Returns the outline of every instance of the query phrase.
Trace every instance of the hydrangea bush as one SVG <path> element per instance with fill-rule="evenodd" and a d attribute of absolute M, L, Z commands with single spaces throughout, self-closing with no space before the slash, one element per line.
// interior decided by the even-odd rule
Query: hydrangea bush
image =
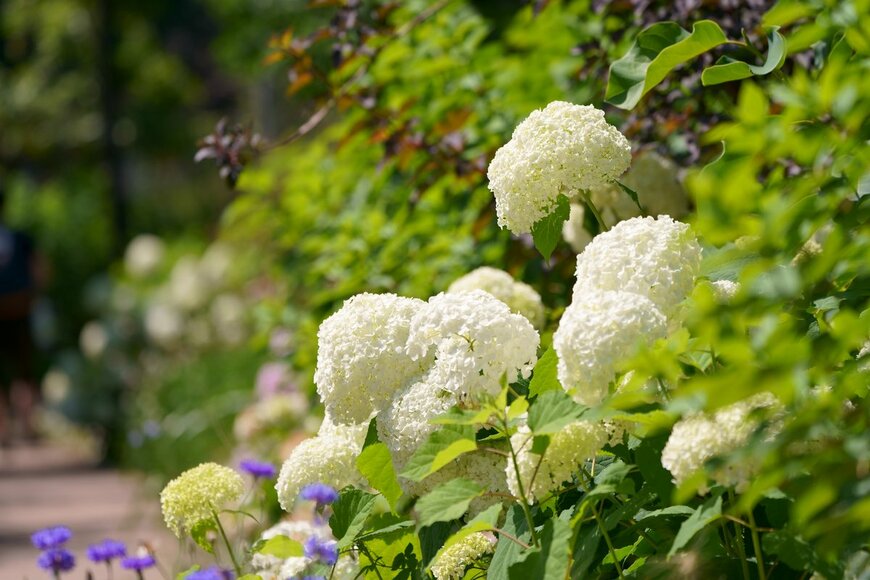
<path fill-rule="evenodd" d="M 870 563 L 867 414 L 870 275 L 868 105 L 870 48 L 866 1 L 842 9 L 807 3 L 779 4 L 764 16 L 766 45 L 729 39 L 713 21 L 699 21 L 689 30 L 665 21 L 638 33 L 612 67 L 606 97 L 614 107 L 631 110 L 678 65 L 727 43 L 736 51 L 700 71 L 704 87 L 728 83 L 736 100 L 704 138 L 720 155 L 681 174 L 667 161 L 631 159 L 632 142 L 595 105 L 541 101 L 495 154 L 487 170 L 498 222 L 552 259 L 562 233 L 579 252 L 568 260 L 574 277 L 555 283 L 566 295 L 549 302 L 548 279 L 531 286 L 493 268 L 473 271 L 428 296 L 382 292 L 351 295 L 318 325 L 313 380 L 325 417 L 317 433 L 289 449 L 274 487 L 285 515 L 280 523 L 261 521 L 226 531 L 220 521 L 254 510 L 229 469 L 206 465 L 183 474 L 163 492 L 168 523 L 247 578 L 575 578 L 592 577 L 859 578 Z M 226 539 L 234 532 L 248 539 L 241 548 Z M 715 89 L 702 89 L 710 99 L 726 98 Z"/>

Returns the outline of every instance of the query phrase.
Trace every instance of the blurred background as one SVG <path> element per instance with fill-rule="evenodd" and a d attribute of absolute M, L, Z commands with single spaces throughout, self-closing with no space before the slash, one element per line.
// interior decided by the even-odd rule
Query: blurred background
<path fill-rule="evenodd" d="M 652 155 L 668 168 L 701 164 L 719 151 L 702 146 L 698 138 L 734 103 L 736 91 L 697 92 L 704 58 L 658 88 L 631 113 L 603 106 L 608 64 L 625 52 L 637 30 L 658 20 L 674 20 L 687 27 L 700 18 L 714 18 L 732 38 L 759 38 L 761 17 L 772 3 L 760 0 L 702 2 L 477 0 L 378 2 L 355 0 L 7 0 L 0 4 L 0 183 L 5 201 L 3 227 L 27 235 L 37 267 L 32 304 L 13 317 L 28 319 L 33 346 L 30 381 L 41 390 L 33 434 L 21 420 L 27 386 L 9 400 L 14 414 L 0 464 L 3 511 L 20 502 L 21 482 L 53 472 L 60 487 L 71 469 L 94 464 L 119 468 L 153 491 L 183 470 L 208 459 L 231 463 L 249 455 L 278 463 L 297 440 L 317 428 L 320 410 L 311 409 L 317 324 L 346 298 L 362 291 L 387 291 L 426 298 L 478 265 L 494 265 L 536 285 L 555 318 L 568 299 L 575 252 L 584 242 L 575 235 L 544 264 L 528 240 L 499 231 L 485 177 L 487 162 L 521 119 L 554 99 L 598 105 L 633 142 L 636 156 Z M 28 547 L 22 531 L 39 527 L 29 516 L 17 520 L 6 513 L 0 551 Z M 59 447 L 73 451 L 41 472 L 35 452 Z M 65 519 L 63 511 L 46 514 L 47 524 Z M 34 503 L 57 491 L 40 490 Z"/>

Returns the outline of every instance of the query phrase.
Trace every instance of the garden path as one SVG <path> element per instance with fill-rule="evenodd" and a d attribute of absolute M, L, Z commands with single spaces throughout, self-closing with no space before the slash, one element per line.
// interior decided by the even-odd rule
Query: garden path
<path fill-rule="evenodd" d="M 69 579 L 85 578 L 85 570 L 93 565 L 85 558 L 85 547 L 108 536 L 126 542 L 130 551 L 142 542 L 152 544 L 171 570 L 178 552 L 178 543 L 162 525 L 157 494 L 146 490 L 141 479 L 109 469 L 101 469 L 85 453 L 54 443 L 0 450 L 0 579 L 7 580 L 50 578 L 34 564 L 39 552 L 30 544 L 30 533 L 43 527 L 61 524 L 68 526 L 74 532 L 69 547 L 75 554 L 77 566 Z M 157 580 L 162 575 L 156 570 L 148 570 L 144 578 Z M 105 569 L 98 568 L 94 570 L 94 580 L 105 578 Z M 116 571 L 115 578 L 124 579 L 127 575 Z"/>

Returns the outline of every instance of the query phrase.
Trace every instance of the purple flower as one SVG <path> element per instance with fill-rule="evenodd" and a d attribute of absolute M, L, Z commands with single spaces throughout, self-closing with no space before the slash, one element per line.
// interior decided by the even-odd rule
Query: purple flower
<path fill-rule="evenodd" d="M 303 576 L 301 580 L 326 580 L 326 577 L 322 575 L 305 575 L 307 576 Z"/>
<path fill-rule="evenodd" d="M 105 539 L 97 544 L 90 545 L 86 551 L 88 557 L 91 561 L 96 563 L 103 562 L 110 562 L 114 559 L 126 556 L 126 545 L 122 542 L 110 539 Z"/>
<path fill-rule="evenodd" d="M 300 497 L 305 500 L 313 501 L 317 502 L 318 506 L 331 504 L 337 500 L 339 496 L 338 492 L 329 485 L 321 483 L 314 483 L 304 486 L 300 493 Z"/>
<path fill-rule="evenodd" d="M 316 536 L 311 536 L 306 541 L 304 545 L 304 556 L 312 560 L 318 560 L 328 565 L 334 565 L 338 558 L 338 551 L 337 542 L 332 540 L 322 540 Z"/>
<path fill-rule="evenodd" d="M 207 569 L 190 572 L 185 578 L 185 580 L 234 580 L 235 576 L 231 571 L 216 567 L 212 567 Z"/>
<path fill-rule="evenodd" d="M 272 464 L 267 462 L 263 462 L 251 459 L 245 459 L 240 462 L 240 468 L 244 471 L 250 474 L 256 478 L 273 479 L 277 474 L 277 468 Z"/>
<path fill-rule="evenodd" d="M 45 551 L 38 557 L 37 562 L 38 566 L 43 569 L 55 572 L 67 571 L 72 570 L 75 565 L 75 559 L 72 553 L 65 549 L 61 548 L 54 548 Z"/>
<path fill-rule="evenodd" d="M 121 564 L 122 568 L 139 571 L 149 568 L 155 565 L 156 561 L 154 557 L 150 555 L 145 555 L 141 556 L 136 556 L 126 557 L 121 560 Z"/>
<path fill-rule="evenodd" d="M 60 547 L 68 541 L 72 536 L 72 532 L 68 527 L 62 526 L 56 526 L 39 530 L 31 535 L 31 541 L 36 548 L 43 550 L 48 550 Z"/>

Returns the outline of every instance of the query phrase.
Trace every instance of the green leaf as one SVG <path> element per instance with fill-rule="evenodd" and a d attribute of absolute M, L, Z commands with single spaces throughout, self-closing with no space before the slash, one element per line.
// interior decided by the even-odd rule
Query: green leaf
<path fill-rule="evenodd" d="M 466 512 L 471 501 L 483 493 L 485 489 L 475 482 L 464 478 L 456 478 L 436 488 L 424 496 L 417 502 L 416 507 L 419 517 L 420 526 L 427 526 L 437 522 L 454 520 L 460 517 Z"/>
<path fill-rule="evenodd" d="M 547 391 L 556 390 L 563 390 L 558 378 L 557 373 L 558 356 L 553 348 L 548 348 L 536 363 L 529 387 L 529 396 L 531 397 L 539 395 Z"/>
<path fill-rule="evenodd" d="M 364 541 L 381 536 L 390 534 L 396 531 L 408 528 L 414 527 L 415 523 L 410 520 L 405 520 L 385 526 L 386 527 L 371 530 L 357 536 L 357 541 Z"/>
<path fill-rule="evenodd" d="M 378 442 L 364 447 L 356 461 L 357 468 L 366 479 L 371 487 L 380 492 L 389 504 L 391 511 L 395 512 L 396 503 L 402 494 L 402 490 L 398 482 L 389 449 L 384 443 Z"/>
<path fill-rule="evenodd" d="M 265 541 L 256 551 L 257 553 L 274 556 L 281 559 L 303 556 L 304 552 L 302 544 L 284 535 L 277 535 Z"/>
<path fill-rule="evenodd" d="M 635 204 L 642 214 L 646 214 L 646 209 L 640 204 L 638 193 L 621 182 L 617 180 L 615 183 L 628 195 Z"/>
<path fill-rule="evenodd" d="M 681 549 L 702 529 L 710 523 L 718 519 L 721 515 L 722 500 L 720 495 L 709 500 L 697 508 L 683 523 L 680 528 L 668 553 L 668 559 Z"/>
<path fill-rule="evenodd" d="M 545 392 L 536 398 L 530 407 L 528 415 L 528 424 L 533 433 L 538 435 L 555 433 L 568 424 L 579 419 L 586 409 L 578 404 L 562 390 Z"/>
<path fill-rule="evenodd" d="M 415 452 L 406 465 L 401 475 L 414 481 L 420 481 L 430 474 L 437 471 L 461 455 L 477 448 L 473 427 L 468 425 L 447 425 L 440 429 L 433 432 L 426 441 Z"/>
<path fill-rule="evenodd" d="M 563 195 L 558 195 L 556 207 L 551 213 L 534 224 L 531 231 L 535 246 L 544 258 L 548 261 L 551 255 L 562 235 L 563 223 L 568 220 L 570 212 L 570 205 L 567 197 Z"/>
<path fill-rule="evenodd" d="M 796 570 L 803 570 L 820 573 L 826 578 L 839 578 L 843 576 L 843 568 L 839 563 L 826 561 L 818 555 L 811 545 L 798 536 L 786 530 L 777 530 L 766 534 L 762 538 L 763 549 L 765 553 L 777 556 L 790 567 Z"/>
<path fill-rule="evenodd" d="M 495 551 L 488 570 L 488 578 L 506 578 L 509 567 L 524 558 L 524 552 L 522 547 L 514 541 L 499 533 Z M 501 530 L 527 544 L 530 543 L 530 535 L 526 519 L 521 507 L 515 504 L 510 509 Z"/>
<path fill-rule="evenodd" d="M 346 487 L 340 494 L 339 499 L 332 505 L 333 513 L 328 522 L 337 541 L 339 549 L 346 547 L 352 544 L 364 527 L 366 520 L 374 507 L 375 495 L 361 490 Z"/>
<path fill-rule="evenodd" d="M 601 539 L 601 530 L 598 524 L 584 527 L 577 535 L 573 547 L 573 562 L 571 572 L 571 578 L 585 578 L 588 571 L 596 559 L 596 555 Z"/>
<path fill-rule="evenodd" d="M 459 526 L 457 522 L 452 521 L 450 522 L 437 522 L 431 525 L 419 528 L 419 537 L 421 552 L 421 563 L 425 566 L 431 561 L 446 541 Z"/>
<path fill-rule="evenodd" d="M 492 505 L 476 516 L 446 541 L 443 548 L 447 548 L 474 533 L 491 530 L 495 528 L 504 506 L 500 503 Z"/>
<path fill-rule="evenodd" d="M 701 80 L 703 85 L 708 86 L 748 78 L 754 75 L 759 76 L 766 75 L 780 68 L 785 61 L 786 53 L 786 40 L 778 31 L 778 27 L 773 27 L 768 36 L 768 51 L 765 63 L 760 66 L 753 65 L 724 56 L 717 60 L 716 64 L 705 69 L 702 73 Z"/>
<path fill-rule="evenodd" d="M 727 42 L 726 36 L 714 21 L 704 20 L 694 24 L 691 34 L 674 22 L 663 22 L 652 25 L 639 33 L 634 43 L 626 54 L 611 65 L 605 101 L 623 109 L 632 109 L 646 93 L 663 80 L 668 73 L 676 67 L 713 48 Z"/>
<path fill-rule="evenodd" d="M 572 537 L 571 526 L 560 518 L 551 518 L 545 522 L 540 534 L 540 548 L 530 552 L 526 559 L 509 567 L 508 578 L 512 580 L 528 580 L 532 578 L 544 580 L 562 580 L 567 576 L 570 557 L 570 544 Z"/>
<path fill-rule="evenodd" d="M 217 532 L 217 527 L 215 521 L 212 519 L 206 519 L 200 521 L 191 528 L 190 533 L 191 537 L 197 545 L 210 554 L 214 554 L 214 547 L 212 543 L 208 538 L 209 532 Z"/>

